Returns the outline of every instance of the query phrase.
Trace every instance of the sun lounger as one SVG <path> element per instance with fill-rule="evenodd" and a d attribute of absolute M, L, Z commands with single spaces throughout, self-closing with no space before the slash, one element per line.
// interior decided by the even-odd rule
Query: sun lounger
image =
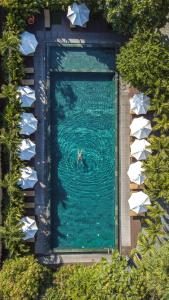
<path fill-rule="evenodd" d="M 25 67 L 24 70 L 26 74 L 34 74 L 34 68 L 32 67 Z"/>
<path fill-rule="evenodd" d="M 31 238 L 33 239 L 29 239 L 24 242 L 31 243 L 35 243 L 35 238 Z"/>
<path fill-rule="evenodd" d="M 82 28 L 86 28 L 87 26 L 87 21 L 83 26 Z"/>
<path fill-rule="evenodd" d="M 35 203 L 33 202 L 25 202 L 25 207 L 26 209 L 30 209 L 35 208 Z"/>
<path fill-rule="evenodd" d="M 76 25 L 73 25 L 70 21 L 70 29 L 75 29 L 76 27 Z"/>
<path fill-rule="evenodd" d="M 72 24 L 70 21 L 70 29 L 74 29 L 78 27 L 77 26 Z M 85 23 L 82 27 L 82 28 L 86 28 L 87 27 L 87 23 Z"/>
<path fill-rule="evenodd" d="M 132 110 L 130 110 L 130 114 L 133 116 L 136 115 Z"/>
<path fill-rule="evenodd" d="M 21 79 L 21 84 L 24 85 L 29 86 L 33 86 L 34 84 L 34 79 L 23 79 L 22 81 Z"/>
<path fill-rule="evenodd" d="M 44 26 L 46 29 L 50 29 L 51 25 L 50 16 L 50 10 L 48 9 L 44 9 Z"/>
<path fill-rule="evenodd" d="M 130 190 L 141 190 L 145 187 L 144 186 L 143 184 L 139 185 L 135 183 L 130 183 Z"/>
<path fill-rule="evenodd" d="M 137 213 L 131 210 L 129 213 L 130 217 L 144 217 L 145 215 L 145 213 L 141 213 L 137 214 Z"/>
<path fill-rule="evenodd" d="M 23 191 L 23 195 L 26 197 L 34 197 L 35 195 L 35 190 L 30 190 L 32 191 Z"/>

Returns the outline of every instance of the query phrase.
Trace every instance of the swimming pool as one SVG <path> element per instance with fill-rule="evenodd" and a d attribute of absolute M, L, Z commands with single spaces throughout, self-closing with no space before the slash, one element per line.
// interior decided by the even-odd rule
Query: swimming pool
<path fill-rule="evenodd" d="M 56 250 L 63 249 L 69 250 L 76 249 L 82 250 L 115 248 L 117 235 L 116 219 L 117 197 L 116 171 L 117 167 L 116 152 L 117 138 L 117 101 L 116 96 L 117 88 L 114 70 L 114 53 L 112 49 L 105 48 L 101 49 L 98 48 L 60 47 L 53 46 L 49 48 L 50 90 L 49 120 L 50 128 L 49 140 L 50 150 L 50 175 L 51 221 L 51 247 Z M 83 151 L 79 160 L 78 158 L 78 151 Z"/>

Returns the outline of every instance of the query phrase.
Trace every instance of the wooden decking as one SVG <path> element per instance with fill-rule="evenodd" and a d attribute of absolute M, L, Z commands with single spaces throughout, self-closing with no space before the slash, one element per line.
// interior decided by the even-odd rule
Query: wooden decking
<path fill-rule="evenodd" d="M 137 243 L 137 239 L 138 235 L 141 230 L 142 226 L 141 228 L 141 218 L 143 217 L 139 216 L 132 216 L 130 217 L 131 229 L 131 245 L 132 249 L 136 247 Z"/>

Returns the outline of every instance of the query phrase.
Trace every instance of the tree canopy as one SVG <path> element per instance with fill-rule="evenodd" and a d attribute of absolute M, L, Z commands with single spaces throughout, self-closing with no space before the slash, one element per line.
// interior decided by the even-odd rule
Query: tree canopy
<path fill-rule="evenodd" d="M 14 260 L 6 260 L 0 272 L 0 294 L 3 300 L 37 300 L 40 294 L 43 290 L 43 287 L 47 285 L 51 277 L 51 272 L 45 267 L 39 264 L 37 260 L 32 256 L 25 256 L 25 257 L 13 259 Z"/>
<path fill-rule="evenodd" d="M 154 30 L 163 26 L 164 26 L 167 20 L 167 16 L 169 11 L 169 0 L 123 0 L 119 1 L 115 0 L 106 0 L 107 14 L 107 19 L 110 24 L 112 24 L 113 29 L 122 32 L 129 34 L 133 34 L 137 32 L 142 32 L 146 30 Z"/>
<path fill-rule="evenodd" d="M 74 266 L 63 266 L 54 276 L 54 286 L 46 290 L 46 295 L 41 299 L 46 300 L 91 300 L 119 300 L 123 299 L 138 300 L 147 300 L 152 299 L 156 300 L 163 299 L 168 299 L 169 293 L 169 262 L 168 258 L 169 252 L 169 243 L 167 242 L 158 249 L 152 248 L 152 252 L 146 253 L 142 260 L 137 260 L 137 268 L 128 266 L 125 258 L 120 257 L 118 253 L 114 252 L 111 263 L 109 263 L 105 260 L 91 266 L 78 265 Z"/>
<path fill-rule="evenodd" d="M 133 38 L 123 47 L 120 49 L 120 53 L 117 58 L 117 67 L 125 81 L 129 83 L 140 90 L 145 92 L 154 93 L 158 89 L 162 93 L 169 94 L 169 88 L 168 84 L 169 78 L 169 46 L 160 33 L 145 32 L 141 34 L 139 33 L 135 34 Z"/>

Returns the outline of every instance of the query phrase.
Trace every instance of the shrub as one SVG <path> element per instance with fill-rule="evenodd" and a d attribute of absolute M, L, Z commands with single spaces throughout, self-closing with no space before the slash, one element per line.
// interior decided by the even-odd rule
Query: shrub
<path fill-rule="evenodd" d="M 107 18 L 108 22 L 112 25 L 113 29 L 127 34 L 133 34 L 137 32 L 143 32 L 147 30 L 153 31 L 164 26 L 167 21 L 167 17 L 169 9 L 169 1 L 167 0 L 124 0 L 120 1 L 114 0 L 106 0 L 107 8 Z"/>
<path fill-rule="evenodd" d="M 169 262 L 168 258 L 169 254 L 169 242 L 166 242 L 165 244 L 158 248 L 154 250 L 153 254 L 146 254 L 143 259 L 141 263 L 140 270 L 142 273 L 144 271 L 146 284 L 151 296 L 150 300 L 151 299 L 169 299 Z"/>
<path fill-rule="evenodd" d="M 7 300 L 37 300 L 46 285 L 50 282 L 51 276 L 51 272 L 45 267 L 39 264 L 37 260 L 32 256 L 24 256 L 26 257 L 6 260 L 0 273 L 0 292 L 2 299 Z"/>
<path fill-rule="evenodd" d="M 169 76 L 169 48 L 168 43 L 163 40 L 161 33 L 153 33 L 147 32 L 142 34 L 138 33 L 125 46 L 121 48 L 120 53 L 117 58 L 117 67 L 125 81 L 142 91 L 147 92 L 154 94 L 158 88 L 160 94 L 169 94 L 169 88 L 168 84 Z"/>
<path fill-rule="evenodd" d="M 109 263 L 105 260 L 91 266 L 80 265 L 68 266 L 62 267 L 55 275 L 55 286 L 47 290 L 43 300 L 85 300 L 89 299 L 96 300 L 104 300 L 113 299 L 111 300 L 131 299 L 135 300 L 136 299 L 141 300 L 146 294 L 146 287 L 143 281 L 143 275 L 142 277 L 133 270 L 133 272 L 129 272 L 127 265 L 126 259 L 122 257 L 115 251 L 113 254 L 111 263 Z"/>

